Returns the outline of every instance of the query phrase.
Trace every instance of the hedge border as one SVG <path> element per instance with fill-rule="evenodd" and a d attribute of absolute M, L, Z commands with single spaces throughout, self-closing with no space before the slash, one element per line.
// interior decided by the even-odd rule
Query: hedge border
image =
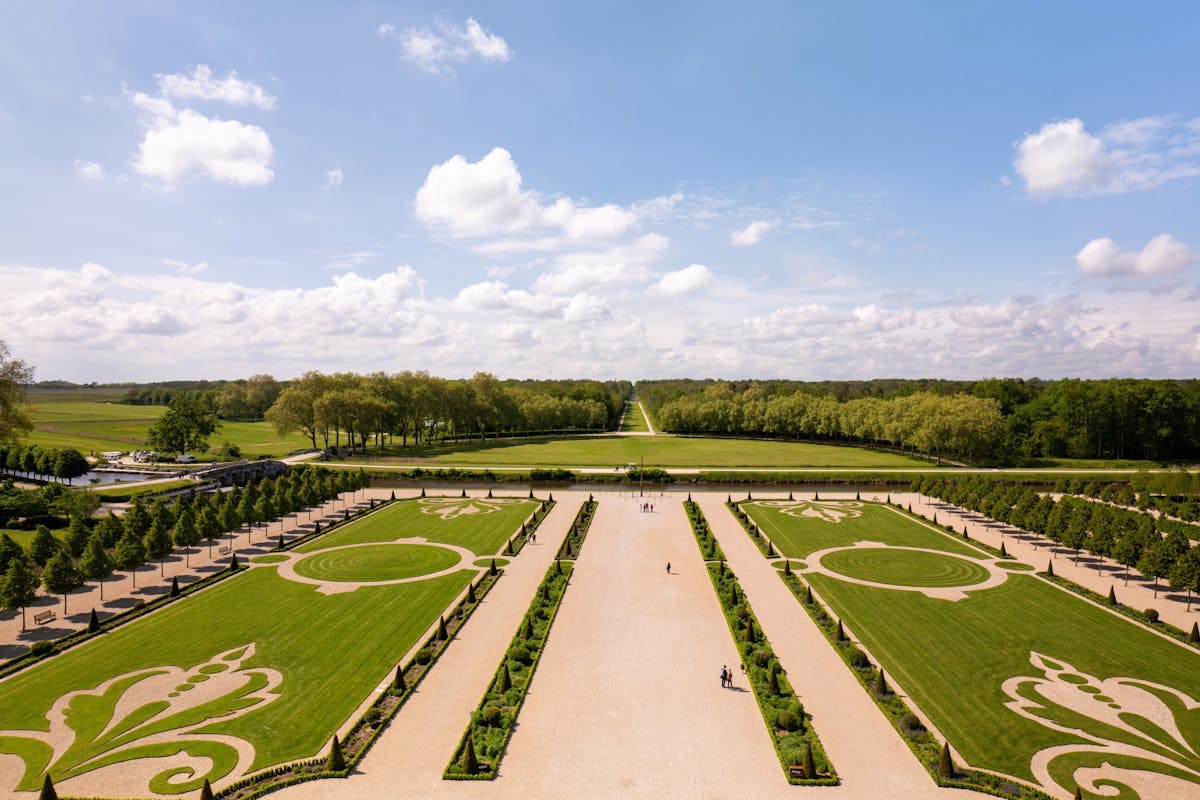
<path fill-rule="evenodd" d="M 793 765 L 784 756 L 776 731 L 768 717 L 768 712 L 763 697 L 768 690 L 765 685 L 760 685 L 760 678 L 756 669 L 748 669 L 746 674 L 752 689 L 764 724 L 772 741 L 779 762 L 788 783 L 792 785 L 815 786 L 833 786 L 841 783 L 836 770 L 824 749 L 810 715 L 804 712 L 803 716 L 808 718 L 806 743 L 812 745 L 814 760 L 823 761 L 829 774 L 820 778 L 798 778 L 793 776 L 790 769 Z M 778 661 L 776 654 L 751 607 L 734 572 L 723 560 L 716 562 L 706 562 L 706 569 L 731 636 L 740 655 L 744 659 L 734 620 L 736 613 L 718 584 L 718 571 L 722 578 L 728 570 L 728 579 L 735 588 L 747 612 L 746 618 L 758 631 L 757 647 L 769 654 L 770 659 Z M 696 519 L 708 530 L 707 521 L 698 505 L 688 499 L 685 505 L 699 547 L 702 538 L 697 526 Z M 777 694 L 785 699 L 789 696 L 803 708 L 795 694 L 781 666 L 778 673 L 784 677 Z"/>
<path fill-rule="evenodd" d="M 590 528 L 598 503 L 590 493 L 588 499 L 582 504 L 565 538 L 556 555 L 557 560 L 575 560 L 579 554 Z M 569 547 L 571 548 L 571 552 L 567 553 Z"/>
<path fill-rule="evenodd" d="M 691 526 L 692 531 L 701 550 L 701 554 L 705 557 L 706 562 L 725 562 L 725 555 L 719 543 L 713 535 L 705 517 L 698 505 L 694 503 L 689 493 L 683 505 Z M 707 547 L 712 557 L 707 556 L 705 552 Z"/>
<path fill-rule="evenodd" d="M 518 628 L 501 658 L 500 662 L 465 730 L 443 774 L 443 780 L 495 780 L 498 776 L 498 768 L 506 752 L 522 708 L 551 632 L 574 569 L 573 562 L 563 563 L 556 559 L 539 584 L 534 598 L 518 624 Z M 502 743 L 487 772 L 479 772 L 472 774 L 450 772 L 461 760 L 468 736 L 475 728 L 474 713 L 482 713 L 492 688 L 499 679 L 502 670 L 506 667 L 509 652 L 518 644 L 528 647 L 530 643 L 521 637 L 521 627 L 539 604 L 539 597 L 543 586 L 549 585 L 552 593 L 560 575 L 564 577 L 550 611 L 544 635 L 536 644 L 529 667 L 524 672 L 524 684 L 505 729 Z"/>

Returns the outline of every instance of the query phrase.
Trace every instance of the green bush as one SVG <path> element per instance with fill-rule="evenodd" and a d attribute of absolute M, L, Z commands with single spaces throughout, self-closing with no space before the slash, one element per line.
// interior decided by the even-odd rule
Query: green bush
<path fill-rule="evenodd" d="M 848 655 L 848 663 L 856 669 L 869 669 L 872 665 L 867 655 L 861 650 L 857 648 L 851 648 Z"/>
<path fill-rule="evenodd" d="M 509 659 L 523 665 L 528 666 L 532 661 L 532 656 L 528 647 L 524 645 L 519 644 L 509 649 Z"/>
<path fill-rule="evenodd" d="M 53 641 L 43 640 L 34 643 L 30 649 L 30 654 L 35 657 L 39 657 L 47 655 L 55 651 L 55 645 Z"/>
<path fill-rule="evenodd" d="M 428 665 L 433 659 L 435 652 L 431 647 L 426 647 L 418 650 L 413 659 L 417 664 L 424 665 Z"/>
<path fill-rule="evenodd" d="M 777 713 L 776 720 L 777 728 L 792 732 L 800 729 L 801 725 L 800 717 L 792 711 L 786 709 Z"/>
<path fill-rule="evenodd" d="M 900 729 L 906 736 L 913 737 L 917 736 L 926 732 L 926 728 L 917 716 L 911 712 L 907 712 L 900 717 L 898 722 Z"/>
<path fill-rule="evenodd" d="M 501 722 L 502 716 L 501 710 L 495 706 L 489 706 L 484 708 L 481 714 L 481 722 L 489 727 L 495 727 Z"/>
<path fill-rule="evenodd" d="M 1148 608 L 1142 613 L 1148 622 L 1153 623 L 1157 623 L 1159 620 L 1159 612 L 1153 608 Z"/>

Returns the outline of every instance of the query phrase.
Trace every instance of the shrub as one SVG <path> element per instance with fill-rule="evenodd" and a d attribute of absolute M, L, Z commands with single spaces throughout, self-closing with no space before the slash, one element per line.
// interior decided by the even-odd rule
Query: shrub
<path fill-rule="evenodd" d="M 214 795 L 209 780 L 206 778 L 202 787 L 200 795 L 200 800 L 214 800 Z"/>
<path fill-rule="evenodd" d="M 332 740 L 329 753 L 326 762 L 326 769 L 330 771 L 337 772 L 344 771 L 346 767 L 345 759 L 340 742 L 336 734 L 335 734 Z"/>
<path fill-rule="evenodd" d="M 1107 601 L 1109 605 L 1117 605 L 1117 600 L 1115 594 L 1115 587 L 1110 586 Z"/>
<path fill-rule="evenodd" d="M 817 773 L 814 760 L 811 742 L 807 742 L 803 762 L 803 769 L 806 778 L 815 778 Z"/>
<path fill-rule="evenodd" d="M 58 796 L 49 773 L 48 772 L 45 776 L 42 788 L 39 796 L 39 800 L 58 800 Z"/>
<path fill-rule="evenodd" d="M 892 693 L 886 681 L 884 670 L 882 668 L 878 671 L 874 685 L 874 691 L 877 696 L 882 697 Z"/>
<path fill-rule="evenodd" d="M 771 660 L 771 654 L 764 650 L 755 650 L 751 656 L 751 658 L 758 667 L 765 668 L 767 667 Z"/>
<path fill-rule="evenodd" d="M 30 653 L 35 657 L 45 656 L 55 651 L 55 646 L 53 641 L 43 640 L 34 643 L 30 649 Z"/>
<path fill-rule="evenodd" d="M 478 762 L 470 734 L 468 732 L 460 765 L 463 772 L 468 775 L 475 775 L 478 771 Z"/>
<path fill-rule="evenodd" d="M 521 645 L 516 645 L 509 650 L 509 658 L 513 661 L 528 666 L 532 661 L 532 656 L 528 647 Z"/>
<path fill-rule="evenodd" d="M 486 706 L 481 713 L 481 720 L 483 724 L 489 727 L 495 727 L 501 722 L 502 714 L 501 710 L 495 706 Z"/>
<path fill-rule="evenodd" d="M 407 688 L 403 673 L 403 668 L 401 665 L 397 665 L 395 676 L 393 682 L 393 688 L 398 692 L 403 693 Z"/>
<path fill-rule="evenodd" d="M 1200 643 L 1200 624 L 1194 622 L 1187 639 L 1188 643 L 1193 644 Z"/>
<path fill-rule="evenodd" d="M 93 608 L 90 614 L 87 629 L 88 633 L 97 633 L 100 629 L 100 622 L 95 608 Z"/>
<path fill-rule="evenodd" d="M 428 665 L 433 659 L 435 653 L 433 649 L 434 648 L 426 647 L 419 650 L 415 655 L 413 660 L 418 664 L 423 665 Z"/>
<path fill-rule="evenodd" d="M 955 767 L 949 750 L 948 743 L 944 743 L 937 767 L 937 775 L 942 778 L 952 778 L 956 773 Z"/>
<path fill-rule="evenodd" d="M 924 733 L 926 729 L 918 717 L 911 712 L 907 712 L 899 718 L 899 727 L 904 734 L 910 737 L 914 737 Z"/>
<path fill-rule="evenodd" d="M 777 728 L 791 732 L 800 729 L 800 719 L 792 710 L 785 710 L 779 712 L 776 718 L 776 724 Z"/>
<path fill-rule="evenodd" d="M 851 648 L 848 655 L 848 662 L 854 669 L 869 669 L 872 665 L 867 655 L 861 650 L 857 648 Z"/>
<path fill-rule="evenodd" d="M 775 695 L 779 694 L 779 685 L 776 669 L 771 669 L 768 674 L 767 687 L 768 694 Z"/>
<path fill-rule="evenodd" d="M 436 639 L 440 641 L 445 641 L 448 637 L 448 632 L 445 624 L 444 617 L 439 617 L 439 621 L 436 633 Z"/>
<path fill-rule="evenodd" d="M 1153 608 L 1149 608 L 1142 612 L 1147 621 L 1153 624 L 1159 622 L 1159 612 Z"/>

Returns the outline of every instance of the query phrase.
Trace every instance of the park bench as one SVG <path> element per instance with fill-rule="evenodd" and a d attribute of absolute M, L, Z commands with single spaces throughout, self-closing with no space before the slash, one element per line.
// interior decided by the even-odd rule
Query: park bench
<path fill-rule="evenodd" d="M 801 765 L 790 765 L 788 768 L 789 777 L 793 778 L 802 779 L 806 777 L 804 767 Z"/>
<path fill-rule="evenodd" d="M 218 548 L 219 555 L 226 555 L 231 552 L 231 548 L 227 545 L 223 545 Z"/>
<path fill-rule="evenodd" d="M 35 614 L 34 619 L 35 623 L 40 625 L 48 622 L 56 618 L 56 612 L 52 610 L 47 610 Z"/>

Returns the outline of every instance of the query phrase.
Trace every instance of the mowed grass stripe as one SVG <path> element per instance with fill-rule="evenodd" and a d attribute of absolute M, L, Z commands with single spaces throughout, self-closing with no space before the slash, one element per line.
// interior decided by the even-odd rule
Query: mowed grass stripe
<path fill-rule="evenodd" d="M 458 554 L 447 549 L 425 545 L 409 544 L 380 544 L 318 552 L 299 561 L 295 568 L 297 574 L 316 580 L 358 582 L 374 582 L 396 580 L 434 573 L 451 567 L 459 561 Z"/>
<path fill-rule="evenodd" d="M 311 586 L 280 579 L 275 569 L 259 567 L 169 606 L 132 625 L 123 627 L 0 682 L 0 728 L 47 730 L 46 712 L 57 698 L 69 691 L 92 688 L 106 680 L 131 671 L 166 665 L 188 667 L 204 662 L 216 653 L 255 642 L 256 655 L 244 665 L 277 668 L 282 674 L 281 698 L 243 717 L 206 726 L 201 731 L 228 734 L 246 739 L 256 747 L 255 769 L 314 755 L 465 587 L 475 572 L 464 570 L 440 578 L 399 585 L 361 588 L 351 593 L 323 597 Z"/>
<path fill-rule="evenodd" d="M 1028 661 L 1032 651 L 1069 662 L 1079 670 L 1101 677 L 1128 676 L 1167 684 L 1194 696 L 1199 695 L 1200 654 L 1186 649 L 1031 576 L 1014 574 L 1000 587 L 971 594 L 968 599 L 955 602 L 930 599 L 918 593 L 875 588 L 846 583 L 824 575 L 810 574 L 804 576 L 947 738 L 972 765 L 1032 780 L 1029 764 L 1033 755 L 1043 748 L 1082 741 L 1078 737 L 1054 731 L 1008 710 L 1002 684 L 1010 677 L 1040 674 Z M 1200 737 L 1200 714 L 1192 714 L 1182 725 Z"/>
<path fill-rule="evenodd" d="M 435 514 L 424 513 L 418 500 L 404 500 L 391 503 L 371 514 L 297 548 L 297 552 L 305 553 L 327 548 L 354 544 L 392 542 L 399 538 L 422 537 L 430 541 L 464 547 L 481 556 L 499 553 L 508 539 L 516 533 L 522 521 L 536 509 L 540 501 L 517 498 L 517 502 L 496 507 L 496 511 L 461 516 L 447 519 Z M 451 503 L 455 498 L 445 498 Z"/>
<path fill-rule="evenodd" d="M 830 553 L 822 558 L 821 565 L 839 574 L 861 580 L 900 586 L 933 587 L 948 587 L 967 586 L 980 583 L 988 579 L 990 572 L 983 566 L 953 556 L 910 550 L 895 550 L 888 548 L 864 548 Z"/>
<path fill-rule="evenodd" d="M 772 541 L 783 556 L 802 559 L 812 553 L 829 548 L 850 546 L 860 541 L 878 542 L 894 546 L 935 549 L 979 559 L 989 557 L 985 553 L 965 543 L 930 529 L 891 510 L 887 506 L 865 502 L 856 511 L 861 511 L 861 516 L 843 518 L 836 523 L 818 519 L 794 517 L 783 513 L 778 508 L 762 506 L 752 502 L 742 503 L 742 507 Z"/>

